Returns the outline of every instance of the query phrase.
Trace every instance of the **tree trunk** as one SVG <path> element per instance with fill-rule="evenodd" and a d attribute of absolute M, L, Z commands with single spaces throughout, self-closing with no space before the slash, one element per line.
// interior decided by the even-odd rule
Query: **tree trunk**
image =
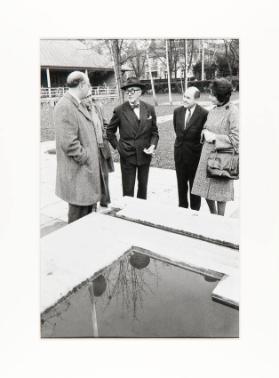
<path fill-rule="evenodd" d="M 232 81 L 232 69 L 228 55 L 228 48 L 226 40 L 225 42 L 224 40 L 225 44 L 225 56 L 227 63 L 230 75 L 230 81 Z"/>
<path fill-rule="evenodd" d="M 188 67 L 191 68 L 192 64 L 193 55 L 194 49 L 194 41 L 192 38 L 191 43 L 191 51 L 189 60 L 189 64 Z"/>
<path fill-rule="evenodd" d="M 184 80 L 185 78 L 185 84 L 184 82 L 185 88 L 185 92 L 187 89 L 187 84 L 188 86 L 187 79 L 187 58 L 188 54 L 187 43 L 187 39 L 185 39 L 184 42 L 184 48 L 185 64 L 185 75 L 183 76 L 185 76 Z"/>
<path fill-rule="evenodd" d="M 121 89 L 122 79 L 121 71 L 120 56 L 120 50 L 117 39 L 115 39 L 110 41 L 111 52 L 114 66 L 115 77 L 117 90 L 119 102 L 123 104 L 124 98 L 124 97 L 123 93 Z"/>
<path fill-rule="evenodd" d="M 204 53 L 204 42 L 203 40 L 201 41 L 202 45 L 202 55 L 201 70 L 201 80 L 205 80 L 204 67 L 204 58 L 205 60 Z"/>
<path fill-rule="evenodd" d="M 169 96 L 169 100 L 171 106 L 172 104 L 172 99 L 171 90 L 171 86 L 170 69 L 169 64 L 168 47 L 168 41 L 166 38 L 166 60 L 167 64 L 168 80 L 168 84 Z"/>
<path fill-rule="evenodd" d="M 151 67 L 149 59 L 148 51 L 146 51 L 146 57 L 148 65 L 150 78 L 151 82 L 152 91 L 154 103 L 155 106 L 158 106 L 158 104 L 156 96 L 154 84 L 152 74 Z"/>

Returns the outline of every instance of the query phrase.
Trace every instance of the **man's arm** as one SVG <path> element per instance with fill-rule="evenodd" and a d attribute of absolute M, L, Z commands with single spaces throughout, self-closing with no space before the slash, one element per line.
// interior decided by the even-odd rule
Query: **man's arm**
<path fill-rule="evenodd" d="M 56 139 L 58 144 L 60 144 L 65 153 L 70 157 L 71 157 L 78 163 L 82 165 L 87 161 L 88 157 L 87 150 L 81 144 L 78 138 L 78 123 L 76 122 L 76 118 L 74 114 L 69 107 L 64 106 L 60 106 L 55 112 L 54 116 L 54 120 L 56 128 Z"/>
<path fill-rule="evenodd" d="M 173 116 L 173 123 L 175 134 L 176 132 L 176 115 L 177 111 L 178 110 L 174 109 Z"/>
<path fill-rule="evenodd" d="M 116 109 L 114 109 L 113 115 L 111 120 L 106 129 L 107 134 L 107 138 L 110 143 L 114 149 L 116 149 L 118 145 L 117 137 L 116 137 L 115 133 L 116 133 L 120 123 L 120 120 L 118 115 Z"/>
<path fill-rule="evenodd" d="M 150 145 L 154 145 L 156 149 L 159 139 L 159 135 L 158 131 L 156 115 L 154 107 L 151 108 L 152 124 L 152 128 L 151 141 Z"/>

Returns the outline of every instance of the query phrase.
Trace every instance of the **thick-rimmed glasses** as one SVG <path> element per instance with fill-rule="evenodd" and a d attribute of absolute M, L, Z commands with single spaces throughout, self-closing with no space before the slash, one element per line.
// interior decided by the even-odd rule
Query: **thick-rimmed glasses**
<path fill-rule="evenodd" d="M 135 94 L 135 92 L 140 91 L 140 89 L 128 89 L 124 92 L 127 94 Z"/>

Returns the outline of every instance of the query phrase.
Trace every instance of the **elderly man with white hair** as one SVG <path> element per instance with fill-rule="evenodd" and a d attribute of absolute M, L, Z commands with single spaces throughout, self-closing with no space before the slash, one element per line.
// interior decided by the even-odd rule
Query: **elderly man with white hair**
<path fill-rule="evenodd" d="M 88 77 L 84 73 L 77 71 L 70 73 L 67 79 L 67 85 L 70 89 L 59 101 L 55 107 L 54 117 L 56 138 L 57 171 L 56 180 L 56 195 L 69 204 L 68 222 L 70 223 L 96 210 L 96 205 L 99 200 L 101 195 L 100 170 L 97 139 L 93 125 L 91 116 L 82 101 L 90 92 L 90 83 Z"/>
<path fill-rule="evenodd" d="M 178 188 L 179 206 L 187 208 L 189 207 L 189 202 L 191 209 L 198 211 L 201 205 L 201 197 L 190 193 L 191 192 L 195 176 L 201 153 L 202 146 L 200 142 L 202 129 L 206 121 L 208 112 L 204 108 L 197 104 L 197 102 L 200 96 L 200 92 L 197 87 L 192 86 L 187 89 L 183 95 L 183 105 L 174 110 L 173 121 L 176 138 L 174 148 L 174 157 Z M 188 190 L 189 192 L 189 201 L 188 199 Z"/>

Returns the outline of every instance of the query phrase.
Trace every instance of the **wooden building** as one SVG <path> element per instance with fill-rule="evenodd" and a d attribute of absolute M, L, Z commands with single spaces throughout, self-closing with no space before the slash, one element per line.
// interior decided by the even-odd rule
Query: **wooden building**
<path fill-rule="evenodd" d="M 51 91 L 51 88 L 66 87 L 66 79 L 69 73 L 75 70 L 87 72 L 92 87 L 105 86 L 115 87 L 115 80 L 112 62 L 108 61 L 106 57 L 99 54 L 95 51 L 90 49 L 79 40 L 65 39 L 67 40 L 54 39 L 48 40 L 43 38 L 40 42 L 40 54 L 41 76 L 41 88 L 47 88 Z"/>

